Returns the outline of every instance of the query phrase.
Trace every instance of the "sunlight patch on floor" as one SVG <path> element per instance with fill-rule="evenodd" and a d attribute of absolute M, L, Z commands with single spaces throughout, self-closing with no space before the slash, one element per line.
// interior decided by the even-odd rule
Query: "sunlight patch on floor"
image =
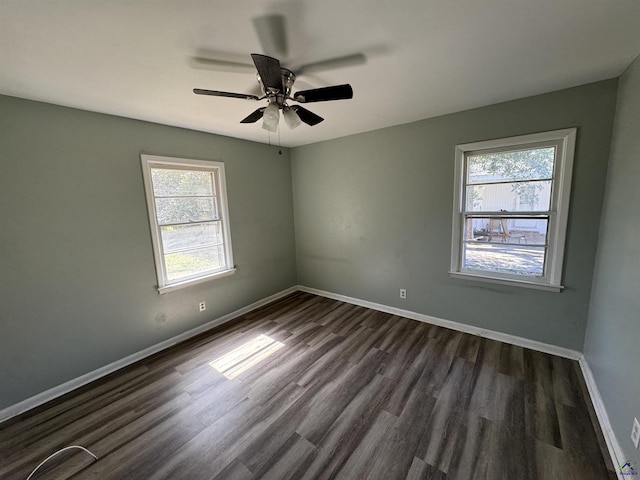
<path fill-rule="evenodd" d="M 222 374 L 227 378 L 231 380 L 285 346 L 283 344 L 265 335 L 260 335 L 245 343 L 239 347 L 209 363 L 209 365 Z"/>

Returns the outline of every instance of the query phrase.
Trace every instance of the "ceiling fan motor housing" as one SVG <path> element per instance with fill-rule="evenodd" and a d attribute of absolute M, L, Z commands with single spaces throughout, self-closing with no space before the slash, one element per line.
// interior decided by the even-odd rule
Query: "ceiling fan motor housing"
<path fill-rule="evenodd" d="M 277 92 L 265 87 L 265 86 L 259 74 L 256 74 L 257 80 L 261 88 L 263 93 L 267 98 L 270 103 L 275 103 L 280 108 L 286 105 L 286 100 L 290 98 L 292 88 L 296 78 L 295 74 L 291 70 L 281 67 L 281 73 L 283 90 Z"/>

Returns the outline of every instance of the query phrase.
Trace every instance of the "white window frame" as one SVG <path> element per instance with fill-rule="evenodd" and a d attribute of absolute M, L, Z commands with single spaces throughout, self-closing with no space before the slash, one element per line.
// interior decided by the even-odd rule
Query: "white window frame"
<path fill-rule="evenodd" d="M 450 276 L 457 278 L 466 279 L 559 292 L 564 288 L 562 284 L 562 274 L 574 155 L 577 128 L 566 129 L 487 141 L 462 144 L 455 146 L 455 166 L 454 201 Z M 466 160 L 471 154 L 499 152 L 555 145 L 556 151 L 552 183 L 551 203 L 549 208 L 548 243 L 543 277 L 528 277 L 462 268 L 462 255 L 465 215 L 471 212 L 465 212 Z M 498 217 L 500 212 L 475 212 L 473 213 L 494 214 Z"/>
<path fill-rule="evenodd" d="M 236 271 L 233 260 L 226 187 L 225 171 L 223 162 L 198 160 L 145 154 L 140 154 L 141 161 L 154 255 L 158 285 L 157 286 L 158 292 L 162 294 L 232 274 Z M 224 246 L 225 268 L 217 271 L 195 275 L 189 278 L 176 281 L 169 281 L 167 277 L 161 238 L 161 232 L 156 210 L 156 203 L 152 183 L 151 168 L 172 168 L 195 171 L 207 171 L 213 173 L 213 177 L 217 194 L 218 212 L 221 221 Z"/>

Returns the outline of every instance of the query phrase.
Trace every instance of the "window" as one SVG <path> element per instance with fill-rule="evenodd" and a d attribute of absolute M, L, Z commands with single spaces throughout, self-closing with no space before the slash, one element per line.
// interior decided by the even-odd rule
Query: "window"
<path fill-rule="evenodd" d="M 562 290 L 561 279 L 576 129 L 563 130 L 456 146 L 455 186 L 451 271 L 452 276 L 557 291 Z"/>
<path fill-rule="evenodd" d="M 219 162 L 182 159 L 141 154 L 141 158 L 158 281 L 158 290 L 162 293 L 235 272 L 232 256 L 225 185 L 224 164 Z"/>

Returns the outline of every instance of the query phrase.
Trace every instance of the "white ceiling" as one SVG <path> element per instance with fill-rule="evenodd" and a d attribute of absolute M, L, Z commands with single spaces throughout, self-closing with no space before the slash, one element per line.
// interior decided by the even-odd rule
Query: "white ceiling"
<path fill-rule="evenodd" d="M 206 50 L 251 63 L 249 53 L 262 53 L 251 18 L 268 13 L 285 14 L 291 63 L 303 63 L 360 52 L 367 56 L 366 64 L 300 76 L 293 91 L 349 82 L 354 88 L 354 99 L 304 105 L 326 119 L 315 127 L 303 125 L 290 132 L 282 122 L 281 141 L 284 146 L 297 146 L 619 76 L 640 52 L 640 0 L 292 0 L 279 2 L 239 0 L 0 0 L 0 93 L 30 99 L 182 127 L 266 143 L 269 137 L 260 124 L 239 124 L 240 120 L 265 102 L 193 95 L 193 87 L 244 93 L 255 89 L 255 74 L 195 68 L 193 58 Z"/>

